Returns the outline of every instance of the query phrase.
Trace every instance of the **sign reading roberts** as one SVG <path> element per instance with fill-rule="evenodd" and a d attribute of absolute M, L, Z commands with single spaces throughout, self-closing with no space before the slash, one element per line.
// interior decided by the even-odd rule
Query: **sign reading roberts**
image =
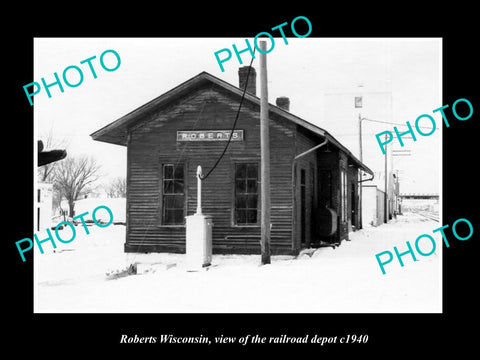
<path fill-rule="evenodd" d="M 231 130 L 196 130 L 194 131 L 177 131 L 177 141 L 228 141 L 231 134 L 231 141 L 243 141 L 244 137 L 244 130 L 233 130 L 233 134 Z"/>

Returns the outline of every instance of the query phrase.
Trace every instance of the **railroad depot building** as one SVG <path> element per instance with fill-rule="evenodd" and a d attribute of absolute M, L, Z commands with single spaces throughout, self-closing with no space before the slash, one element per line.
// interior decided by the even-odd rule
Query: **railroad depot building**
<path fill-rule="evenodd" d="M 231 131 L 247 78 L 248 66 L 239 69 L 239 88 L 205 72 L 199 74 L 90 135 L 95 140 L 125 146 L 127 150 L 126 252 L 185 252 L 186 240 L 185 216 L 195 214 L 197 197 L 197 166 L 201 165 L 205 174 L 212 167 L 224 149 L 228 138 L 232 136 L 227 152 L 210 176 L 202 182 L 202 211 L 213 219 L 212 239 L 213 253 L 260 253 L 260 98 L 256 96 L 256 69 L 251 69 L 245 96 L 235 131 Z M 372 171 L 326 131 L 290 113 L 288 98 L 278 98 L 276 104 L 269 104 L 271 216 L 271 254 L 298 254 L 302 248 L 317 246 L 322 242 L 339 243 L 348 237 L 348 232 L 360 228 L 359 170 L 373 175 Z"/>

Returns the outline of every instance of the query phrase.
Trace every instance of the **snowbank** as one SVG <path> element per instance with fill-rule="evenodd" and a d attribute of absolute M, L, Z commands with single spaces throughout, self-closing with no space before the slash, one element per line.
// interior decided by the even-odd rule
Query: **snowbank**
<path fill-rule="evenodd" d="M 35 253 L 35 312 L 142 312 L 165 313 L 177 312 L 200 313 L 204 312 L 251 313 L 306 313 L 437 312 L 441 312 L 441 246 L 437 246 L 437 252 L 416 262 L 404 257 L 405 267 L 393 262 L 386 266 L 387 274 L 383 276 L 375 259 L 376 253 L 398 247 L 403 249 L 407 240 L 414 241 L 419 234 L 430 233 L 439 224 L 416 215 L 406 214 L 385 225 L 366 228 L 350 234 L 350 241 L 345 241 L 337 248 L 326 247 L 301 253 L 297 258 L 290 256 L 273 256 L 271 265 L 260 266 L 260 255 L 213 255 L 212 267 L 200 272 L 186 272 L 184 254 L 153 254 L 124 253 L 125 225 L 112 225 L 106 228 L 91 227 L 89 236 L 77 230 L 77 239 L 69 244 L 59 244 L 56 253 L 51 250 L 42 255 Z M 128 267 L 134 263 L 138 274 L 128 276 Z"/>
<path fill-rule="evenodd" d="M 75 214 L 78 215 L 87 212 L 89 213 L 83 218 L 86 220 L 92 220 L 92 214 L 93 210 L 99 206 L 107 206 L 111 210 L 113 214 L 114 223 L 121 222 L 125 223 L 126 219 L 126 198 L 111 198 L 101 197 L 99 198 L 89 198 L 77 200 L 75 203 Z M 109 221 L 109 213 L 103 210 L 99 210 L 96 214 L 97 220 Z"/>

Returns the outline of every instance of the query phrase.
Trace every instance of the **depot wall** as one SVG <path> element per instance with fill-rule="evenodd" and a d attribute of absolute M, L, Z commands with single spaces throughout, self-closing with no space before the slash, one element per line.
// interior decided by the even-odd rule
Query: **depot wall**
<path fill-rule="evenodd" d="M 196 209 L 196 169 L 199 164 L 206 171 L 212 167 L 225 146 L 225 142 L 195 142 L 183 143 L 177 141 L 177 131 L 186 131 L 196 129 L 224 129 L 225 125 L 233 122 L 238 104 L 237 98 L 212 85 L 207 85 L 155 112 L 150 118 L 131 128 L 128 135 L 127 159 L 127 229 L 125 251 L 130 252 L 156 251 L 185 252 L 185 229 L 183 225 L 169 226 L 161 224 L 161 164 L 182 162 L 186 169 L 186 215 L 192 215 Z M 260 163 L 260 149 L 258 109 L 249 103 L 244 105 L 236 128 L 244 130 L 244 141 L 232 141 L 226 155 L 208 179 L 202 183 L 202 212 L 213 216 L 213 252 L 251 253 L 259 251 L 260 226 L 234 226 L 233 221 L 234 181 L 234 165 L 236 161 L 251 161 Z M 295 125 L 284 121 L 270 121 L 271 151 L 271 240 L 273 253 L 288 253 L 292 251 L 292 188 L 291 163 L 295 150 Z"/>

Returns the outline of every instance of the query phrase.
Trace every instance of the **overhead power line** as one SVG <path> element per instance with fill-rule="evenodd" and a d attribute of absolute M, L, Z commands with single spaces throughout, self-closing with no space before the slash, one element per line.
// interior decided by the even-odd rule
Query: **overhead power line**
<path fill-rule="evenodd" d="M 406 123 L 404 124 L 392 122 L 383 121 L 379 120 L 375 120 L 363 117 L 361 120 L 365 120 L 373 122 L 389 124 L 403 126 L 407 126 Z M 431 130 L 431 128 L 427 127 L 423 127 L 419 126 L 418 128 L 427 129 Z"/>

